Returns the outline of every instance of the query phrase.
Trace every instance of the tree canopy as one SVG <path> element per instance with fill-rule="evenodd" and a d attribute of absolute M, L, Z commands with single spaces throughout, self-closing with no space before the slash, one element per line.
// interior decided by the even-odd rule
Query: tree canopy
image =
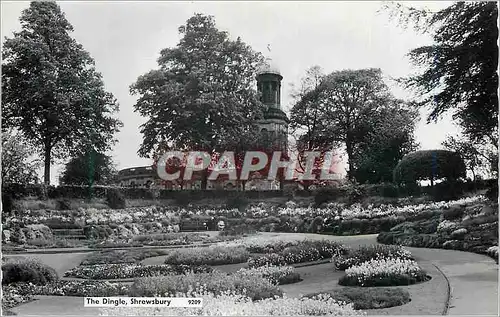
<path fill-rule="evenodd" d="M 46 184 L 50 183 L 50 165 L 54 158 L 63 158 L 88 149 L 99 151 L 108 150 L 114 142 L 113 134 L 118 130 L 122 123 L 112 116 L 119 108 L 112 94 L 105 91 L 101 75 L 96 71 L 93 60 L 80 44 L 69 35 L 74 30 L 56 2 L 31 2 L 30 7 L 23 11 L 20 19 L 23 30 L 14 33 L 14 37 L 5 39 L 3 47 L 2 82 L 2 124 L 7 127 L 13 127 L 22 132 L 44 159 L 44 180 Z"/>
<path fill-rule="evenodd" d="M 398 18 L 402 26 L 406 27 L 412 25 L 419 31 L 432 34 L 433 44 L 415 48 L 409 54 L 411 61 L 420 71 L 402 81 L 406 87 L 414 89 L 418 96 L 420 105 L 432 108 L 428 120 L 435 120 L 450 109 L 463 128 L 465 135 L 473 142 L 480 142 L 485 139 L 498 148 L 498 98 L 497 94 L 498 84 L 498 48 L 497 44 L 498 34 L 497 22 L 498 18 L 497 2 L 488 2 L 458 2 L 438 12 L 431 12 L 427 10 L 419 10 L 399 4 L 390 6 L 391 13 Z"/>
<path fill-rule="evenodd" d="M 131 86 L 131 93 L 140 96 L 135 106 L 135 111 L 147 118 L 147 122 L 140 128 L 144 139 L 139 151 L 140 156 L 150 157 L 169 149 L 211 151 L 230 147 L 234 142 L 234 136 L 247 135 L 254 132 L 255 120 L 262 115 L 261 105 L 255 88 L 255 71 L 263 60 L 261 55 L 255 52 L 239 38 L 231 40 L 228 33 L 218 30 L 213 17 L 197 14 L 187 20 L 186 24 L 178 28 L 182 38 L 176 47 L 163 49 L 158 60 L 159 68 L 139 77 L 136 83 Z"/>
<path fill-rule="evenodd" d="M 60 178 L 60 182 L 63 184 L 78 185 L 91 185 L 95 184 L 104 185 L 112 184 L 117 173 L 112 161 L 111 157 L 104 154 L 91 151 L 91 152 L 81 154 L 71 159 L 65 166 L 65 168 Z"/>
<path fill-rule="evenodd" d="M 31 158 L 34 152 L 32 147 L 21 134 L 6 130 L 2 131 L 2 132 L 2 151 L 1 155 L 2 173 L 1 175 L 2 185 L 12 183 L 23 184 L 38 183 L 38 178 L 37 171 L 40 166 L 40 162 Z"/>
<path fill-rule="evenodd" d="M 313 67 L 307 71 L 300 90 L 296 95 L 296 102 L 291 111 L 291 126 L 297 135 L 298 151 L 309 150 L 329 151 L 344 146 L 347 153 L 349 168 L 348 174 L 349 178 L 365 182 L 377 182 L 392 179 L 392 170 L 404 155 L 415 149 L 413 133 L 418 113 L 410 105 L 393 97 L 383 79 L 381 69 L 368 69 L 335 71 L 327 75 L 323 75 L 318 67 Z"/>

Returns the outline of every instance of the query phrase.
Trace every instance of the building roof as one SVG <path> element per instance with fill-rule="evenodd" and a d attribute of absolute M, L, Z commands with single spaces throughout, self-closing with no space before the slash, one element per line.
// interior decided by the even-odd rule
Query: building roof
<path fill-rule="evenodd" d="M 257 75 L 268 74 L 273 74 L 281 76 L 281 73 L 278 66 L 277 65 L 272 59 L 268 57 L 265 61 L 259 68 L 257 71 Z"/>

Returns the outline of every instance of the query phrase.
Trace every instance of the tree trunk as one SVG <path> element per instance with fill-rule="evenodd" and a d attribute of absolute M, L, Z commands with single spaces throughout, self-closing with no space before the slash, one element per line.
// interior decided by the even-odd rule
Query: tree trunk
<path fill-rule="evenodd" d="M 202 171 L 201 188 L 202 190 L 206 190 L 207 189 L 208 177 L 208 173 L 207 169 L 205 169 Z"/>
<path fill-rule="evenodd" d="M 354 179 L 354 175 L 353 148 L 351 143 L 348 139 L 348 141 L 346 141 L 346 150 L 348 158 L 348 164 L 349 170 L 347 174 L 349 180 L 350 180 Z"/>
<path fill-rule="evenodd" d="M 51 148 L 49 144 L 48 143 L 50 142 L 46 142 L 45 148 L 44 151 L 44 184 L 46 185 L 50 185 L 50 175 L 51 157 Z"/>

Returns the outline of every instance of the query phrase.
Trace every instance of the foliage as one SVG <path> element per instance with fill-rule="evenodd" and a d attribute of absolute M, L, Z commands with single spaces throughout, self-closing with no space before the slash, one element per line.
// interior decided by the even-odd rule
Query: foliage
<path fill-rule="evenodd" d="M 378 259 L 373 259 L 351 267 L 345 270 L 345 274 L 339 281 L 339 285 L 350 286 L 361 286 L 365 287 L 376 286 L 389 286 L 408 285 L 427 280 L 427 276 L 425 272 L 421 270 L 416 262 L 408 259 L 388 258 L 386 259 L 380 258 Z"/>
<path fill-rule="evenodd" d="M 462 177 L 465 178 L 465 165 L 462 159 L 458 153 L 444 150 L 425 150 L 413 152 L 407 155 L 400 161 L 394 170 L 394 180 L 398 183 L 411 184 L 421 180 L 435 180 L 445 178 L 449 180 L 455 180 Z"/>
<path fill-rule="evenodd" d="M 108 282 L 91 280 L 87 281 L 77 281 L 59 280 L 43 285 L 36 285 L 28 283 L 19 283 L 11 284 L 2 287 L 4 294 L 11 293 L 22 295 L 20 296 L 33 295 L 61 296 L 96 297 L 107 297 L 128 295 L 128 286 L 121 283 L 110 283 Z"/>
<path fill-rule="evenodd" d="M 363 69 L 361 70 L 350 70 L 336 71 L 326 76 L 320 88 L 322 96 L 322 102 L 327 106 L 324 112 L 323 120 L 328 123 L 327 130 L 333 141 L 343 143 L 346 148 L 349 169 L 348 173 L 350 180 L 355 176 L 356 164 L 356 154 L 359 150 L 360 145 L 366 142 L 371 129 L 367 123 L 378 117 L 376 114 L 383 109 L 389 111 L 394 107 L 398 107 L 404 103 L 396 99 L 391 95 L 387 86 L 382 79 L 382 73 L 380 69 Z M 389 119 L 382 115 L 378 118 L 386 120 Z"/>
<path fill-rule="evenodd" d="M 379 109 L 370 113 L 370 119 L 364 122 L 365 134 L 357 148 L 354 155 L 355 177 L 356 181 L 360 183 L 370 183 L 375 184 L 383 182 L 391 182 L 393 177 L 393 170 L 401 159 L 407 154 L 417 149 L 418 145 L 414 139 L 414 130 L 419 118 L 418 111 L 411 107 L 399 101 L 394 101 Z"/>
<path fill-rule="evenodd" d="M 119 279 L 143 277 L 160 276 L 172 274 L 184 274 L 192 271 L 197 273 L 206 272 L 210 272 L 212 268 L 205 266 L 171 265 L 142 265 L 130 263 L 120 263 L 118 264 L 103 264 L 81 265 L 65 272 L 65 277 L 72 277 L 88 279 Z"/>
<path fill-rule="evenodd" d="M 60 183 L 64 184 L 79 185 L 87 185 L 91 186 L 95 184 L 99 184 L 104 185 L 112 183 L 116 174 L 116 171 L 114 167 L 110 156 L 100 153 L 89 152 L 73 158 L 66 164 L 60 179 Z"/>
<path fill-rule="evenodd" d="M 304 240 L 295 245 L 287 247 L 278 253 L 270 253 L 255 257 L 251 257 L 248 261 L 248 267 L 253 268 L 264 266 L 275 265 L 279 266 L 306 262 L 310 262 L 329 258 L 336 254 L 344 254 L 348 249 L 343 245 L 337 242 L 325 240 L 314 241 L 312 240 Z"/>
<path fill-rule="evenodd" d="M 37 171 L 40 165 L 39 160 L 31 160 L 29 159 L 35 151 L 34 149 L 20 133 L 14 133 L 11 131 L 2 131 L 2 152 L 1 156 L 2 166 L 2 190 L 5 184 L 13 183 L 18 184 L 38 183 L 38 178 Z M 3 189 L 1 193 L 5 193 Z"/>
<path fill-rule="evenodd" d="M 165 257 L 165 264 L 203 265 L 218 265 L 240 263 L 247 261 L 251 254 L 243 247 L 224 248 L 222 247 L 211 247 L 207 248 L 190 248 L 175 250 L 171 252 Z"/>
<path fill-rule="evenodd" d="M 2 83 L 2 124 L 7 127 L 13 127 L 21 131 L 43 156 L 45 167 L 44 180 L 47 185 L 50 181 L 50 165 L 54 158 L 60 158 L 79 153 L 81 149 L 93 149 L 97 151 L 107 151 L 114 142 L 113 135 L 121 125 L 120 121 L 111 116 L 118 110 L 118 106 L 112 94 L 105 91 L 101 75 L 95 70 L 94 61 L 81 45 L 69 35 L 73 28 L 55 2 L 31 2 L 29 8 L 23 11 L 20 19 L 23 30 L 14 33 L 13 38 L 6 39 L 3 46 Z"/>
<path fill-rule="evenodd" d="M 332 257 L 332 261 L 334 264 L 336 269 L 343 270 L 347 269 L 353 266 L 359 265 L 363 263 L 374 259 L 387 258 L 402 259 L 400 260 L 408 259 L 412 259 L 411 253 L 407 250 L 399 246 L 370 245 L 368 246 L 361 246 L 355 250 L 351 250 L 345 255 L 335 255 Z"/>
<path fill-rule="evenodd" d="M 301 281 L 299 273 L 295 272 L 294 268 L 290 266 L 263 266 L 255 268 L 248 268 L 250 269 L 242 268 L 234 274 L 238 274 L 243 277 L 262 277 L 268 280 L 275 285 L 282 285 L 294 283 Z"/>
<path fill-rule="evenodd" d="M 23 259 L 18 261 L 11 260 L 6 263 L 2 264 L 2 284 L 10 284 L 18 282 L 29 282 L 38 285 L 43 285 L 57 280 L 58 278 L 56 271 L 52 268 L 33 259 Z"/>
<path fill-rule="evenodd" d="M 190 291 L 201 292 L 206 291 L 218 295 L 228 291 L 247 296 L 253 300 L 257 300 L 267 298 L 274 298 L 274 296 L 281 296 L 282 292 L 278 287 L 263 277 L 255 276 L 245 276 L 241 274 L 228 274 L 217 271 L 208 273 L 161 276 L 162 277 L 145 278 L 137 279 L 130 289 L 130 296 L 155 296 L 176 297 L 176 293 L 185 293 Z"/>
<path fill-rule="evenodd" d="M 258 301 L 253 301 L 249 298 L 243 295 L 235 295 L 230 292 L 220 295 L 215 295 L 207 292 L 203 293 L 190 292 L 186 294 L 179 294 L 179 296 L 197 298 L 203 298 L 203 308 L 176 308 L 170 307 L 166 309 L 150 308 L 138 308 L 134 309 L 126 308 L 111 308 L 101 310 L 107 315 L 135 316 L 139 315 L 154 316 L 205 316 L 209 315 L 230 316 L 270 316 L 274 315 L 281 316 L 355 316 L 363 314 L 353 309 L 352 305 L 339 302 L 327 295 L 321 295 L 314 299 L 304 298 L 288 298 L 286 297 L 273 299 L 271 298 Z"/>
<path fill-rule="evenodd" d="M 126 201 L 123 195 L 119 190 L 112 188 L 111 188 L 107 190 L 106 195 L 106 200 L 109 207 L 113 209 L 122 209 L 126 207 Z"/>
<path fill-rule="evenodd" d="M 435 120 L 448 110 L 453 110 L 454 118 L 458 119 L 468 139 L 475 141 L 479 141 L 486 137 L 493 146 L 498 146 L 498 99 L 497 95 L 498 77 L 496 70 L 498 66 L 498 51 L 497 44 L 498 30 L 497 26 L 498 10 L 496 3 L 492 2 L 464 2 L 460 1 L 453 4 L 435 13 L 409 8 L 398 4 L 393 11 L 402 22 L 415 21 L 418 30 L 432 34 L 434 44 L 413 49 L 409 54 L 412 63 L 423 70 L 403 81 L 407 87 L 414 88 L 421 97 L 421 105 L 432 106 L 432 111 L 427 119 Z"/>
<path fill-rule="evenodd" d="M 108 264 L 131 263 L 137 263 L 144 259 L 159 256 L 165 255 L 169 252 L 162 250 L 135 250 L 113 250 L 96 252 L 92 253 L 83 260 L 80 265 Z"/>
<path fill-rule="evenodd" d="M 337 301 L 344 302 L 353 305 L 354 310 L 380 309 L 403 305 L 411 301 L 410 294 L 406 289 L 396 288 L 342 288 L 330 291 L 306 295 L 305 297 L 314 298 L 318 295 L 323 294 L 327 294 Z"/>
<path fill-rule="evenodd" d="M 213 17 L 196 14 L 187 20 L 185 25 L 179 27 L 179 32 L 182 37 L 177 47 L 163 49 L 158 60 L 159 69 L 153 70 L 142 76 L 131 87 L 131 93 L 140 96 L 134 108 L 140 115 L 146 117 L 148 121 L 140 128 L 144 138 L 138 154 L 146 157 L 160 155 L 166 150 L 173 148 L 177 150 L 205 150 L 211 153 L 236 146 L 240 140 L 252 140 L 246 136 L 255 132 L 255 120 L 263 114 L 254 85 L 256 69 L 263 60 L 261 55 L 255 52 L 239 38 L 235 41 L 231 40 L 228 34 L 217 29 Z M 205 189 L 206 183 L 201 187 Z"/>

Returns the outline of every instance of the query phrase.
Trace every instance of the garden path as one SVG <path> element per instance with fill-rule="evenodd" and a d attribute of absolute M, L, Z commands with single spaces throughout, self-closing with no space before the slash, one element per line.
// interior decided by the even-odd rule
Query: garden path
<path fill-rule="evenodd" d="M 419 262 L 434 278 L 428 282 L 407 287 L 412 296 L 412 302 L 402 306 L 379 310 L 367 311 L 371 315 L 386 315 L 401 314 L 405 315 L 416 314 L 420 315 L 437 314 L 442 311 L 447 295 L 447 279 L 451 288 L 451 299 L 448 314 L 453 315 L 498 315 L 498 265 L 491 259 L 483 255 L 451 250 L 412 248 L 407 248 L 412 252 Z M 43 312 L 49 315 L 96 315 L 95 311 L 83 307 L 83 302 L 81 298 L 69 297 L 37 296 L 38 300 L 12 309 L 17 315 L 39 315 Z M 296 269 L 307 278 L 300 283 L 282 286 L 283 290 L 290 296 L 297 296 L 307 290 L 321 291 L 337 287 L 330 263 Z M 263 233 L 264 236 L 280 236 L 283 240 L 292 239 L 326 239 L 338 241 L 354 247 L 359 245 L 376 243 L 376 235 L 354 236 L 331 236 L 312 234 L 279 233 Z M 67 270 L 78 265 L 81 260 L 85 257 L 86 253 L 67 253 L 65 254 L 30 254 L 56 269 L 61 276 Z M 325 282 L 326 273 L 331 282 Z M 155 261 L 163 262 L 159 256 Z M 432 309 L 431 300 L 435 303 Z M 435 283 L 432 288 L 430 283 Z M 440 275 L 439 271 L 445 274 Z"/>

